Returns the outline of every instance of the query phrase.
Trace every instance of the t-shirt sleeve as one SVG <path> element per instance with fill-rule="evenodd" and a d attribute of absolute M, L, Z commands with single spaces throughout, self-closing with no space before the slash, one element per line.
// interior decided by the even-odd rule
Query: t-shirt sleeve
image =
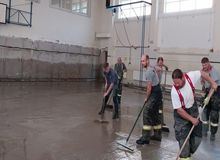
<path fill-rule="evenodd" d="M 214 81 L 218 81 L 219 79 L 219 72 L 218 74 L 217 70 L 213 69 L 213 73 L 211 73 L 211 77 Z"/>
<path fill-rule="evenodd" d="M 199 71 L 191 71 L 187 73 L 187 74 L 190 78 L 194 86 L 195 86 L 198 81 L 200 81 L 201 77 L 201 72 Z"/>
<path fill-rule="evenodd" d="M 110 77 L 109 81 L 111 82 L 109 83 L 114 83 L 116 79 L 116 73 L 115 75 L 113 70 L 109 71 L 111 72 L 110 75 L 111 73 Z"/>
<path fill-rule="evenodd" d="M 145 77 L 146 81 L 150 82 L 154 82 L 153 81 L 154 72 L 153 71 L 149 69 L 149 71 L 148 69 L 145 75 Z"/>
<path fill-rule="evenodd" d="M 172 86 L 171 94 L 171 98 L 173 109 L 177 109 L 182 107 L 181 104 L 179 97 L 175 88 L 173 87 Z"/>

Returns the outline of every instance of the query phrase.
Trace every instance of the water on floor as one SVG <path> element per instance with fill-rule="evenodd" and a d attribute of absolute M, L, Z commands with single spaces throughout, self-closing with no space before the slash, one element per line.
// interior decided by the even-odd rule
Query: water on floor
<path fill-rule="evenodd" d="M 112 113 L 111 109 L 106 110 L 103 120 L 98 114 L 102 101 L 103 84 L 94 82 L 40 82 L 28 82 L 24 83 L 18 82 L 2 82 L 0 85 L 0 160 L 175 160 L 178 149 L 178 145 L 174 135 L 173 124 L 173 113 L 169 95 L 165 95 L 164 107 L 165 115 L 165 123 L 169 126 L 170 132 L 164 132 L 162 142 L 152 141 L 149 145 L 137 146 L 135 142 L 141 133 L 142 121 L 142 115 L 140 118 L 126 146 L 134 150 L 133 153 L 117 143 L 125 144 L 128 135 L 142 105 L 145 96 L 143 91 L 124 87 L 123 91 L 121 109 L 121 118 L 117 120 L 112 120 Z M 202 143 L 197 151 L 193 156 L 193 160 L 215 160 L 220 159 L 220 137 L 218 132 L 216 139 L 213 143 L 209 140 L 209 136 L 203 139 Z"/>

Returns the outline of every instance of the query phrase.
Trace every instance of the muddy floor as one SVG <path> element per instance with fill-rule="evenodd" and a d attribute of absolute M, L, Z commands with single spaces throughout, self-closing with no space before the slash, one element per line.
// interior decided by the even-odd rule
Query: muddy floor
<path fill-rule="evenodd" d="M 117 142 L 124 143 L 140 109 L 142 108 L 144 97 L 144 92 L 139 90 L 124 87 L 123 91 L 121 109 L 121 117 L 117 120 L 112 120 L 112 113 L 111 109 L 106 110 L 103 119 L 110 123 L 100 123 L 100 116 L 97 114 L 101 107 L 103 86 L 95 82 L 52 82 L 54 83 L 44 82 L 39 83 L 33 82 L 28 82 L 24 83 L 18 82 L 0 82 L 0 160 L 175 160 L 178 149 L 178 145 L 174 135 L 173 124 L 173 112 L 170 100 L 169 95 L 165 95 L 164 105 L 165 117 L 165 123 L 169 126 L 170 132 L 163 132 L 163 138 L 161 142 L 151 141 L 150 145 L 137 146 L 135 142 L 141 133 L 142 121 L 142 115 L 136 126 L 127 145 L 135 151 L 133 152 L 129 151 L 117 144 Z M 219 130 L 215 141 L 211 142 L 208 137 L 203 138 L 202 143 L 197 151 L 193 156 L 193 160 L 220 160 L 220 136 Z"/>

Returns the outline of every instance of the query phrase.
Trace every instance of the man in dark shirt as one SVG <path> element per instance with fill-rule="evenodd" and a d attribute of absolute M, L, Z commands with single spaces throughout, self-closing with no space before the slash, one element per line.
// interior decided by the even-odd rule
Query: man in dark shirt
<path fill-rule="evenodd" d="M 118 78 L 116 72 L 111 68 L 110 67 L 108 63 L 105 63 L 103 66 L 103 71 L 105 79 L 105 89 L 103 97 L 103 102 L 101 110 L 99 113 L 100 114 L 104 114 L 105 108 L 108 100 L 110 96 L 111 92 L 113 92 L 114 111 L 113 116 L 112 118 L 115 119 L 119 118 L 118 109 Z"/>
<path fill-rule="evenodd" d="M 124 72 L 127 72 L 127 69 L 125 65 L 122 61 L 121 57 L 118 57 L 117 62 L 114 67 L 115 72 L 116 71 L 118 78 L 119 81 L 118 86 L 118 92 L 119 100 L 119 104 L 121 103 L 122 89 L 122 83 Z"/>

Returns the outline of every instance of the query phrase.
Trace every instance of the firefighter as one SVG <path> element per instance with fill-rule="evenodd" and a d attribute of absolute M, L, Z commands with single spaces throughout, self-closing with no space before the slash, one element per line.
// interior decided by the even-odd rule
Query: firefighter
<path fill-rule="evenodd" d="M 118 57 L 117 62 L 114 67 L 115 72 L 116 71 L 118 78 L 119 82 L 118 83 L 118 90 L 119 104 L 119 106 L 121 102 L 122 90 L 122 83 L 124 72 L 127 72 L 127 69 L 125 65 L 122 61 L 121 57 Z"/>
<path fill-rule="evenodd" d="M 155 68 L 157 72 L 160 83 L 161 83 L 162 77 L 162 75 L 164 71 L 163 66 L 167 72 L 168 71 L 168 67 L 164 64 L 164 60 L 163 57 L 158 57 L 157 60 L 157 64 L 156 62 Z"/>
<path fill-rule="evenodd" d="M 104 114 L 105 108 L 108 100 L 110 96 L 111 92 L 113 92 L 113 98 L 114 106 L 114 110 L 112 119 L 116 119 L 119 118 L 118 109 L 118 78 L 116 73 L 111 67 L 110 69 L 109 63 L 105 63 L 103 66 L 103 71 L 105 79 L 105 89 L 103 97 L 103 102 L 101 110 L 99 113 L 100 115 Z"/>
<path fill-rule="evenodd" d="M 219 115 L 219 110 L 220 106 L 219 102 L 220 96 L 220 76 L 216 69 L 212 66 L 211 65 L 208 58 L 207 57 L 203 57 L 201 61 L 202 65 L 202 70 L 210 75 L 211 78 L 216 82 L 218 86 L 217 90 L 214 94 L 209 102 L 209 103 L 204 110 L 202 117 L 203 129 L 203 135 L 206 136 L 209 129 L 209 124 L 210 126 L 210 130 L 211 134 L 210 136 L 210 140 L 213 141 L 215 140 L 215 135 L 218 129 Z M 209 83 L 206 80 L 202 79 L 201 81 L 203 85 L 203 90 L 205 93 L 205 97 L 207 96 L 211 87 Z"/>
<path fill-rule="evenodd" d="M 161 122 L 159 116 L 159 106 L 162 102 L 162 92 L 160 86 L 159 79 L 154 67 L 152 67 L 148 64 L 150 64 L 149 57 L 148 55 L 143 55 L 141 58 L 141 62 L 144 68 L 146 68 L 145 77 L 147 85 L 147 90 L 145 102 L 146 100 L 146 102 L 143 114 L 143 121 L 142 136 L 135 142 L 140 145 L 149 144 L 150 142 L 151 136 L 151 132 L 153 128 L 154 134 L 154 138 L 160 141 L 161 141 L 162 137 L 161 132 Z"/>
<path fill-rule="evenodd" d="M 163 57 L 158 57 L 157 60 L 157 64 L 156 62 L 155 68 L 157 72 L 160 83 L 161 85 L 162 75 L 164 71 L 164 67 L 166 71 L 165 72 L 169 71 L 168 70 L 168 68 L 164 63 Z M 164 123 L 163 108 L 163 101 L 162 99 L 162 104 L 160 105 L 159 114 L 161 121 L 162 127 L 162 131 L 167 132 L 169 132 L 169 130 L 168 126 Z M 161 86 L 163 91 L 165 92 L 165 85 L 167 84 L 164 84 L 163 87 Z M 153 135 L 151 139 L 154 139 L 154 137 Z M 166 76 L 165 77 L 166 79 Z"/>
<path fill-rule="evenodd" d="M 207 81 L 211 84 L 212 88 L 216 89 L 217 85 L 215 81 L 206 73 L 202 71 L 192 71 L 185 74 L 179 69 L 175 69 L 172 74 L 172 77 L 174 84 L 171 90 L 171 98 L 174 111 L 174 121 L 175 136 L 179 144 L 180 149 L 181 148 L 183 144 L 193 125 L 195 126 L 195 127 L 190 137 L 185 146 L 180 154 L 180 160 L 190 160 L 191 158 L 191 154 L 193 154 L 197 149 L 201 142 L 202 136 L 202 123 L 197 118 L 199 114 L 198 109 L 196 102 L 194 98 L 195 92 L 195 87 L 194 89 L 195 84 L 199 81 L 201 77 Z M 207 101 L 207 99 L 204 100 Z"/>

